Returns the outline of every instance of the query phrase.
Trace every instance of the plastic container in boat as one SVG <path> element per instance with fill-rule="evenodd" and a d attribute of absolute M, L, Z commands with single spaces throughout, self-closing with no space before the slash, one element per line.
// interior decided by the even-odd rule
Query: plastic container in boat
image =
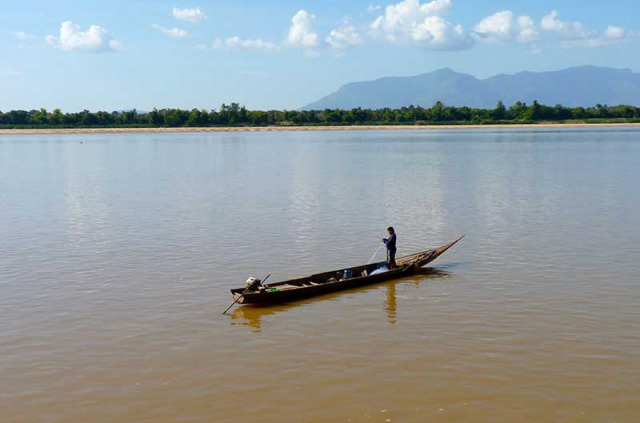
<path fill-rule="evenodd" d="M 343 275 L 343 279 L 348 279 L 352 277 L 352 270 L 350 269 L 345 269 Z"/>

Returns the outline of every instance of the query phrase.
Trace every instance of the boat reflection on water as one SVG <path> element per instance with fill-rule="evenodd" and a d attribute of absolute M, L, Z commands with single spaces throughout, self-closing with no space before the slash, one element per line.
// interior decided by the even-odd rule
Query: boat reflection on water
<path fill-rule="evenodd" d="M 262 328 L 262 319 L 263 317 L 285 312 L 296 307 L 302 306 L 309 302 L 326 300 L 350 292 L 365 292 L 385 287 L 386 289 L 386 297 L 384 307 L 388 317 L 389 324 L 395 324 L 397 311 L 396 285 L 401 284 L 412 283 L 417 288 L 427 280 L 431 279 L 447 277 L 451 274 L 443 269 L 425 268 L 411 276 L 403 279 L 399 279 L 376 285 L 371 285 L 360 288 L 333 293 L 322 296 L 296 302 L 278 305 L 269 306 L 249 305 L 236 307 L 231 315 L 231 324 L 236 325 L 249 326 L 255 331 L 259 332 Z"/>
<path fill-rule="evenodd" d="M 231 315 L 231 325 L 239 325 L 248 326 L 259 332 L 262 328 L 262 317 L 285 311 L 298 305 L 285 305 L 283 306 L 273 306 L 269 307 L 261 306 L 244 306 L 236 307 Z"/>
<path fill-rule="evenodd" d="M 397 306 L 396 289 L 396 285 L 400 283 L 407 283 L 408 279 L 392 281 L 385 284 L 386 288 L 386 298 L 384 307 L 388 317 L 388 322 L 392 325 L 396 323 Z M 422 268 L 411 278 L 414 286 L 417 288 L 427 279 L 442 278 L 450 275 L 450 273 L 441 269 L 429 268 Z"/>

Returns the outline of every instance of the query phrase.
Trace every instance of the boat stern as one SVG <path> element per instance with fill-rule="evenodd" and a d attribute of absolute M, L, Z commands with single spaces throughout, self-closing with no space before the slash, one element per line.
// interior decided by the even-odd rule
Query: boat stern
<path fill-rule="evenodd" d="M 236 301 L 237 301 L 238 304 L 243 304 L 244 302 L 243 290 L 241 289 L 231 289 L 230 291 L 232 295 L 233 300 Z"/>

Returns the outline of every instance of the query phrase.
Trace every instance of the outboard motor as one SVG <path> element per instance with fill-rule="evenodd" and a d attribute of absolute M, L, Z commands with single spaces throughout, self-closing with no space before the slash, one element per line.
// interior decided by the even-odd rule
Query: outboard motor
<path fill-rule="evenodd" d="M 261 280 L 254 277 L 251 277 L 247 279 L 246 284 L 246 288 L 248 292 L 254 292 L 258 291 L 262 284 Z"/>

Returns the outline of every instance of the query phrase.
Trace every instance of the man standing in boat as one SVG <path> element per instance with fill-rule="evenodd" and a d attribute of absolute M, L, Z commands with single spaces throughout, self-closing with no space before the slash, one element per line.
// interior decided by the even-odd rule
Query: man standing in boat
<path fill-rule="evenodd" d="M 387 231 L 389 235 L 389 238 L 383 238 L 383 242 L 386 244 L 387 250 L 387 262 L 389 270 L 396 268 L 395 256 L 396 252 L 396 240 L 397 238 L 393 227 L 388 227 Z"/>

